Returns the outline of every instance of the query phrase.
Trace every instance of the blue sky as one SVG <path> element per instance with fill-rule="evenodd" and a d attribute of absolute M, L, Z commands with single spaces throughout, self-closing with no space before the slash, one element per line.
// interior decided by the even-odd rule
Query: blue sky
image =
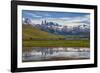
<path fill-rule="evenodd" d="M 26 10 L 22 10 L 22 18 L 24 19 L 25 18 L 29 18 L 32 22 L 37 23 L 41 23 L 42 20 L 45 20 L 57 22 L 61 24 L 62 25 L 66 24 L 67 23 L 81 23 L 90 24 L 90 14 L 88 13 L 82 13 L 68 12 L 52 12 L 48 11 L 50 12 L 46 11 L 40 11 Z"/>

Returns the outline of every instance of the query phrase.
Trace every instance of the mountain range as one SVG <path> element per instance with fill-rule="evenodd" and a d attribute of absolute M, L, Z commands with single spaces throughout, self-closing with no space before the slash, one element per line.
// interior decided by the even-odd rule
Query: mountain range
<path fill-rule="evenodd" d="M 47 32 L 55 35 L 55 34 L 58 35 L 77 35 L 85 37 L 89 37 L 90 35 L 90 29 L 89 25 L 83 24 L 82 24 L 75 26 L 74 26 L 60 25 L 59 23 L 55 22 L 49 22 L 46 20 L 42 21 L 40 24 L 32 23 L 27 19 L 26 21 L 23 21 L 23 24 L 30 24 L 34 27 L 39 29 L 39 30 Z"/>

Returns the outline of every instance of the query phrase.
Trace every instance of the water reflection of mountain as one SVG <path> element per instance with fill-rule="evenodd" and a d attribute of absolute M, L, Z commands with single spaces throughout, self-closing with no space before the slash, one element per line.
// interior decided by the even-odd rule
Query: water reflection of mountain
<path fill-rule="evenodd" d="M 59 57 L 60 59 L 62 57 L 67 59 L 68 58 L 72 58 L 70 59 L 74 58 L 72 59 L 77 58 L 81 58 L 79 59 L 85 58 L 89 58 L 89 54 L 90 52 L 89 48 L 51 48 L 41 47 L 43 48 L 37 47 L 33 47 L 32 49 L 34 50 L 30 51 L 23 52 L 23 59 L 26 60 L 34 60 L 32 61 L 37 60 L 45 60 L 49 59 L 53 57 L 53 58 L 56 57 L 57 57 L 59 61 Z"/>

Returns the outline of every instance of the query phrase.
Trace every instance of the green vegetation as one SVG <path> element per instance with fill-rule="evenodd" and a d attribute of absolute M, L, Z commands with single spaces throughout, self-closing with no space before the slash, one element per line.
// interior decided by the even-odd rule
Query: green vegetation
<path fill-rule="evenodd" d="M 59 40 L 32 40 L 35 39 L 41 39 L 39 38 L 46 39 L 50 38 L 54 39 L 65 38 L 66 37 L 70 38 L 71 37 L 72 39 L 72 36 L 64 36 L 51 34 L 44 31 L 42 31 L 39 29 L 32 27 L 32 25 L 23 25 L 22 28 L 23 26 L 22 32 L 23 38 L 22 36 L 23 40 L 23 47 L 89 47 L 90 46 L 90 42 L 89 39 L 85 39 L 75 40 L 61 40 L 63 39 Z M 77 37 L 76 35 L 75 37 Z"/>
<path fill-rule="evenodd" d="M 57 40 L 53 40 L 45 41 L 47 40 L 43 41 L 44 40 L 40 41 L 24 41 L 23 44 L 24 47 L 89 47 L 89 41 L 87 40 L 76 40 L 78 41 L 74 40 L 70 40 L 72 41 L 68 40 L 59 40 L 55 41 Z"/>
<path fill-rule="evenodd" d="M 24 25 L 23 23 L 22 28 L 22 34 L 23 40 L 31 40 L 33 38 L 37 38 L 35 39 L 40 38 L 45 38 L 43 39 L 48 38 L 56 38 L 54 39 L 59 38 L 63 38 L 63 36 L 51 34 L 44 31 L 42 31 L 39 29 L 35 28 L 31 25 Z"/>

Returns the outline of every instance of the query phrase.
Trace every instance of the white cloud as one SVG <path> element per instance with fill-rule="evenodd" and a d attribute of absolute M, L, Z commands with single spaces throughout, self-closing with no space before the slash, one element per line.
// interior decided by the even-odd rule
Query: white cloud
<path fill-rule="evenodd" d="M 22 21 L 25 21 L 25 18 L 23 16 Z"/>
<path fill-rule="evenodd" d="M 43 17 L 36 14 L 31 13 L 27 13 L 25 14 L 34 18 L 35 17 Z"/>
<path fill-rule="evenodd" d="M 86 25 L 89 25 L 89 23 L 86 23 L 83 21 L 89 22 L 90 18 L 90 16 L 88 15 L 84 15 L 86 16 L 82 16 L 78 17 L 80 16 L 76 17 L 70 17 L 56 18 L 49 18 L 51 17 L 47 18 L 49 17 L 38 19 L 34 19 L 31 21 L 35 24 L 39 24 L 43 21 L 41 20 L 47 20 L 49 22 L 55 22 L 59 24 L 64 26 L 65 25 L 70 26 L 74 26 L 81 25 L 85 23 Z"/>
<path fill-rule="evenodd" d="M 47 17 L 52 15 L 48 14 L 44 14 L 44 16 L 48 16 Z"/>
<path fill-rule="evenodd" d="M 73 17 L 61 18 L 69 22 L 73 23 L 77 23 L 88 22 L 90 21 L 90 16 L 88 15 L 83 16 Z"/>
<path fill-rule="evenodd" d="M 39 16 L 44 17 L 50 17 L 51 15 L 47 13 L 36 12 L 33 14 Z"/>

